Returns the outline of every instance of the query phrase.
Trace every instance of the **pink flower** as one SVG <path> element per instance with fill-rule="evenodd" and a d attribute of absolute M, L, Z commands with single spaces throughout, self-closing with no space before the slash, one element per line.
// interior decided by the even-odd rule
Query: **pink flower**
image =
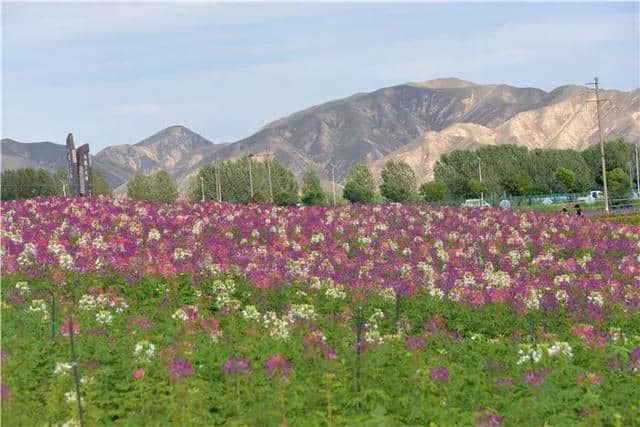
<path fill-rule="evenodd" d="M 10 389 L 5 384 L 1 384 L 0 388 L 0 392 L 1 398 L 3 401 L 9 400 L 9 399 L 11 395 Z"/>
<path fill-rule="evenodd" d="M 420 336 L 416 337 L 408 337 L 406 343 L 408 349 L 412 351 L 417 351 L 423 348 L 426 344 L 426 340 L 423 336 Z"/>
<path fill-rule="evenodd" d="M 493 427 L 500 426 L 504 418 L 494 413 L 487 413 L 478 417 L 476 424 L 479 427 Z"/>
<path fill-rule="evenodd" d="M 69 319 L 66 319 L 62 325 L 61 328 L 61 335 L 65 337 L 69 336 L 70 335 L 69 324 Z M 78 335 L 80 332 L 80 326 L 75 317 L 71 317 L 71 323 L 73 330 L 74 335 Z"/>
<path fill-rule="evenodd" d="M 241 373 L 248 374 L 250 371 L 250 363 L 247 359 L 237 356 L 233 356 L 224 363 L 223 370 L 226 373 Z"/>
<path fill-rule="evenodd" d="M 278 373 L 286 377 L 291 372 L 292 368 L 283 356 L 279 355 L 273 355 L 268 359 L 266 367 L 267 375 L 272 376 Z"/>
<path fill-rule="evenodd" d="M 145 376 L 145 372 L 143 368 L 139 368 L 133 372 L 133 376 L 136 380 L 140 380 Z"/>
<path fill-rule="evenodd" d="M 213 316 L 209 316 L 201 321 L 200 324 L 202 328 L 208 335 L 213 336 L 217 336 L 219 333 L 219 320 Z"/>
<path fill-rule="evenodd" d="M 437 382 L 448 382 L 450 378 L 449 370 L 445 367 L 433 367 L 430 371 L 430 377 L 432 381 Z"/>
<path fill-rule="evenodd" d="M 178 380 L 183 379 L 187 377 L 192 374 L 194 369 L 192 364 L 190 361 L 183 359 L 174 359 L 170 365 L 169 373 L 169 377 L 174 380 Z"/>

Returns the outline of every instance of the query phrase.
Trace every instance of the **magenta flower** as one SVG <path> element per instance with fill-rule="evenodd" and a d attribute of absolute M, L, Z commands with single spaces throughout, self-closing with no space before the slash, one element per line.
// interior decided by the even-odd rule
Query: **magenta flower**
<path fill-rule="evenodd" d="M 228 359 L 225 363 L 223 367 L 223 372 L 228 373 L 239 373 L 248 374 L 250 371 L 250 363 L 247 359 L 237 356 L 233 356 Z"/>
<path fill-rule="evenodd" d="M 433 367 L 430 371 L 430 377 L 432 381 L 437 382 L 448 382 L 450 378 L 449 370 L 445 367 Z"/>
<path fill-rule="evenodd" d="M 65 320 L 61 327 L 61 335 L 65 337 L 70 336 L 69 321 L 69 319 L 65 319 Z M 71 318 L 71 323 L 73 330 L 74 335 L 78 335 L 80 332 L 80 326 L 78 322 L 74 317 Z"/>
<path fill-rule="evenodd" d="M 286 377 L 291 372 L 292 368 L 283 356 L 279 355 L 272 355 L 268 360 L 266 366 L 267 375 L 272 376 L 275 374 L 279 374 Z"/>
<path fill-rule="evenodd" d="M 406 341 L 407 348 L 412 351 L 417 351 L 423 349 L 426 344 L 426 340 L 423 336 L 420 336 L 416 337 L 408 337 Z"/>
<path fill-rule="evenodd" d="M 194 368 L 191 362 L 185 359 L 174 359 L 171 363 L 169 371 L 169 377 L 174 380 L 178 380 L 183 379 L 189 376 L 193 373 Z"/>
<path fill-rule="evenodd" d="M 2 400 L 5 401 L 10 399 L 11 393 L 9 388 L 5 384 L 1 384 L 0 388 L 0 392 Z"/>
<path fill-rule="evenodd" d="M 7 351 L 5 349 L 1 349 L 0 352 L 1 362 L 4 363 L 7 361 L 8 361 L 9 356 Z"/>
<path fill-rule="evenodd" d="M 328 347 L 324 348 L 324 354 L 328 359 L 333 360 L 337 359 L 337 351 L 333 348 L 326 346 Z"/>
<path fill-rule="evenodd" d="M 524 375 L 524 382 L 534 387 L 538 387 L 542 385 L 548 372 L 544 369 L 538 369 L 540 370 L 527 371 Z"/>
<path fill-rule="evenodd" d="M 633 350 L 631 355 L 634 360 L 636 360 L 640 359 L 640 345 Z"/>
<path fill-rule="evenodd" d="M 487 413 L 478 417 L 477 421 L 476 423 L 477 427 L 493 427 L 500 426 L 504 418 L 494 413 Z"/>

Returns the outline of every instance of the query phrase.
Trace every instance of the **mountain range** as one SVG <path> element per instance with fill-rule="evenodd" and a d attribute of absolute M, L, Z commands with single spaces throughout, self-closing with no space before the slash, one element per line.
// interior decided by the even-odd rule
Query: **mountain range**
<path fill-rule="evenodd" d="M 298 175 L 312 168 L 325 180 L 330 180 L 333 168 L 338 182 L 343 181 L 349 169 L 358 161 L 366 161 L 377 174 L 389 159 L 404 159 L 413 167 L 421 181 L 433 178 L 433 166 L 441 155 L 455 149 L 471 149 L 484 145 L 513 143 L 533 148 L 582 149 L 597 141 L 598 133 L 593 92 L 581 86 L 561 86 L 549 92 L 534 88 L 520 88 L 501 84 L 482 85 L 452 78 L 393 86 L 332 101 L 300 111 L 270 123 L 249 137 L 232 143 L 216 144 L 182 126 L 171 126 L 137 143 L 111 146 L 99 151 L 93 158 L 94 167 L 101 170 L 112 186 L 122 188 L 135 173 L 149 173 L 161 169 L 169 171 L 184 188 L 188 179 L 204 164 L 272 150 L 276 157 Z M 604 139 L 619 137 L 632 142 L 640 139 L 640 88 L 632 91 L 601 90 L 601 119 Z M 23 143 L 4 138 L 1 143 L 2 170 L 30 166 L 54 170 L 65 165 L 65 146 L 49 142 Z"/>

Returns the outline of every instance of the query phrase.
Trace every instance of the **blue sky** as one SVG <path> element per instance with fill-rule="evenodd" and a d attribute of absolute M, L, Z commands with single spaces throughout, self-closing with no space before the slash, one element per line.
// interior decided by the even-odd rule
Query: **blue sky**
<path fill-rule="evenodd" d="M 89 142 L 94 153 L 107 146 L 136 142 L 168 126 L 180 123 L 216 142 L 231 141 L 249 136 L 270 121 L 316 104 L 381 87 L 445 77 L 456 77 L 480 83 L 502 83 L 550 90 L 563 84 L 583 84 L 598 75 L 604 87 L 626 90 L 640 87 L 639 3 L 294 3 L 6 3 L 2 3 L 2 136 L 18 140 L 62 142 L 71 130 L 79 143 Z"/>

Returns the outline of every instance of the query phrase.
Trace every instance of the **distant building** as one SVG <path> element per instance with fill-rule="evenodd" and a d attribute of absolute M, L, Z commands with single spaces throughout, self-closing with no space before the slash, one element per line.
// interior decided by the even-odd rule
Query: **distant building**
<path fill-rule="evenodd" d="M 66 143 L 68 167 L 68 176 L 71 193 L 74 196 L 91 196 L 93 188 L 92 175 L 92 169 L 91 160 L 89 152 L 89 144 L 84 144 L 76 149 L 72 132 L 67 137 Z"/>

